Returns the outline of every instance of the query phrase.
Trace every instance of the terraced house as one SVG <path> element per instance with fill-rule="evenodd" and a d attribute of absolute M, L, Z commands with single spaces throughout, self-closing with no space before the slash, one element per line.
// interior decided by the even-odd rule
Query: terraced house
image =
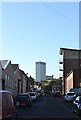
<path fill-rule="evenodd" d="M 14 72 L 12 66 L 11 61 L 9 60 L 1 60 L 0 63 L 1 61 L 2 71 L 2 89 L 9 90 L 11 93 L 12 91 L 13 96 L 14 95 L 16 94 L 17 84 L 15 80 Z"/>
<path fill-rule="evenodd" d="M 2 70 L 1 61 L 0 63 L 0 89 L 2 89 L 2 81 L 1 83 L 2 79 Z"/>
<path fill-rule="evenodd" d="M 29 77 L 28 78 L 24 71 L 19 69 L 19 64 L 13 64 L 12 65 L 11 60 L 0 60 L 0 89 L 2 89 L 10 91 L 13 95 L 14 97 L 19 93 L 23 93 L 29 91 L 31 91 L 30 84 L 31 84 L 30 80 L 31 81 Z M 32 80 L 34 80 L 33 78 Z"/>

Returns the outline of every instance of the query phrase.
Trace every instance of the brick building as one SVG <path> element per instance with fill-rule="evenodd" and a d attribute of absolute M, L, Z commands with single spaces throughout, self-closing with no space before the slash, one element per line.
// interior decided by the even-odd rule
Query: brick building
<path fill-rule="evenodd" d="M 81 61 L 81 50 L 74 49 L 60 48 L 60 55 L 63 55 L 63 60 L 62 65 L 63 63 L 63 91 L 65 95 L 66 91 L 66 80 L 65 79 L 71 70 L 77 70 L 78 78 L 77 79 L 79 83 L 80 81 L 80 75 Z M 76 80 L 75 82 L 77 82 Z"/>

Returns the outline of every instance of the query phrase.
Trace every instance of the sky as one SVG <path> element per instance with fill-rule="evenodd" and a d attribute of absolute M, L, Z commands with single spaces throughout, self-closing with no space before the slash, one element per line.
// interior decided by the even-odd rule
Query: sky
<path fill-rule="evenodd" d="M 59 70 L 60 65 L 59 64 L 59 60 L 63 58 L 62 57 L 59 53 L 61 47 L 64 48 L 79 49 L 79 3 L 77 2 L 45 2 L 41 0 L 41 2 L 3 2 L 2 5 L 0 3 L 0 7 L 2 11 L 0 15 L 1 17 L 2 15 L 2 19 L 0 19 L 0 24 L 2 21 L 1 27 L 2 25 L 2 31 L 0 31 L 0 39 L 2 39 L 0 46 L 2 48 L 1 59 L 2 60 L 10 60 L 14 64 L 19 64 L 19 68 L 23 70 L 30 75 L 35 78 L 35 72 L 36 74 L 35 67 L 35 62 L 39 61 L 46 62 L 46 74 L 49 75 L 54 75 L 55 78 L 58 78 L 61 73 Z"/>

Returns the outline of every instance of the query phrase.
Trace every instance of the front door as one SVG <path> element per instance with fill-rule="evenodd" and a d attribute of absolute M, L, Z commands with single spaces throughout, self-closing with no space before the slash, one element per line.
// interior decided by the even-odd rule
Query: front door
<path fill-rule="evenodd" d="M 6 80 L 2 79 L 2 90 L 5 90 L 5 81 Z"/>

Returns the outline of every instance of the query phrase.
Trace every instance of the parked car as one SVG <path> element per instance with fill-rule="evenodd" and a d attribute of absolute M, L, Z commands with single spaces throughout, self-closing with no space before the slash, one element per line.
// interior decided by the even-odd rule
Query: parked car
<path fill-rule="evenodd" d="M 14 119 L 15 120 L 16 118 L 17 112 L 15 107 L 14 104 L 13 98 L 11 92 L 4 90 L 0 90 L 0 120 L 5 120 L 3 119 L 7 120 L 8 119 L 13 120 Z"/>
<path fill-rule="evenodd" d="M 39 91 L 35 91 L 39 94 L 39 97 L 43 95 L 43 92 L 41 90 L 37 90 Z"/>
<path fill-rule="evenodd" d="M 28 92 L 28 93 L 31 97 L 32 101 L 36 101 L 37 97 L 35 93 L 36 92 Z"/>
<path fill-rule="evenodd" d="M 81 88 L 72 88 L 68 91 L 71 92 L 75 92 L 77 96 L 81 96 Z"/>
<path fill-rule="evenodd" d="M 81 96 L 78 96 L 73 103 L 73 107 L 72 112 L 77 116 L 81 116 Z"/>
<path fill-rule="evenodd" d="M 52 94 L 54 97 L 61 97 L 61 92 L 59 91 L 53 91 Z"/>
<path fill-rule="evenodd" d="M 17 107 L 26 106 L 31 107 L 32 105 L 32 101 L 31 96 L 27 93 L 20 93 L 22 94 L 18 94 L 15 98 L 15 106 Z"/>
<path fill-rule="evenodd" d="M 70 101 L 71 102 L 75 100 L 76 96 L 77 95 L 73 92 L 69 92 L 65 94 L 64 99 L 66 101 Z"/>
<path fill-rule="evenodd" d="M 37 100 L 40 96 L 40 92 L 37 90 L 34 91 L 37 97 Z"/>

